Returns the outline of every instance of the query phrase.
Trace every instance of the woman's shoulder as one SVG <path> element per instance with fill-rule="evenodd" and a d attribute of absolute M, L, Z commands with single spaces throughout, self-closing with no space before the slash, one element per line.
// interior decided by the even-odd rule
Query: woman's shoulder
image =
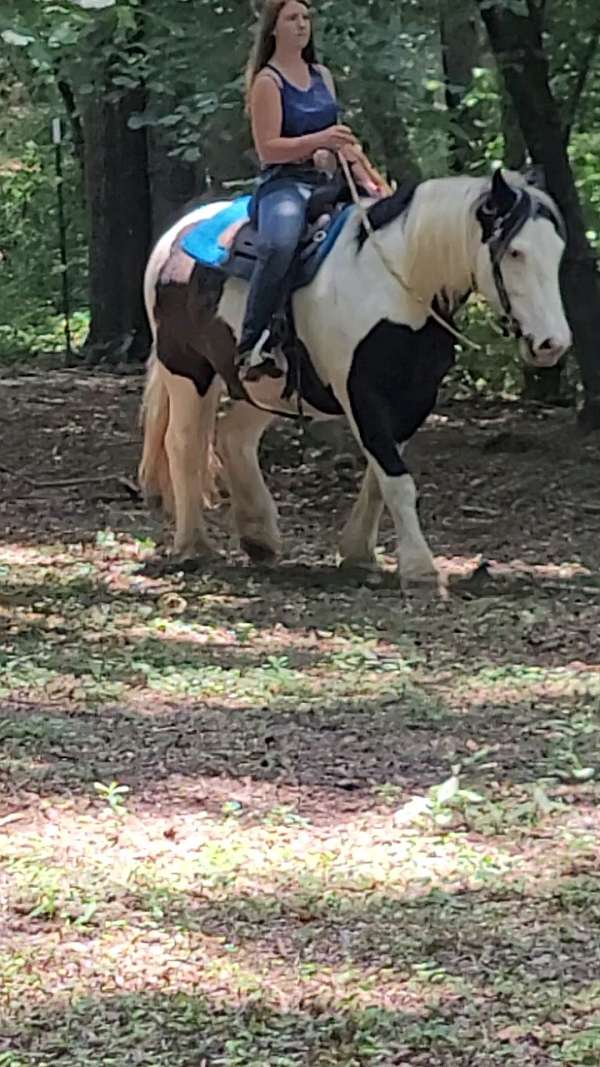
<path fill-rule="evenodd" d="M 283 79 L 277 70 L 273 67 L 269 65 L 265 65 L 257 74 L 254 80 L 254 85 L 264 85 L 270 83 L 281 89 L 283 85 Z"/>

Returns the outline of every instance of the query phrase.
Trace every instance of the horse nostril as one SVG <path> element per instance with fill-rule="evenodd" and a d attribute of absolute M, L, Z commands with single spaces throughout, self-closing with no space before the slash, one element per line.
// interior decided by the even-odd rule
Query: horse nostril
<path fill-rule="evenodd" d="M 534 364 L 540 367 L 547 367 L 554 366 L 559 360 L 564 351 L 564 347 L 555 338 L 547 338 L 542 342 L 535 346 L 531 346 L 531 352 Z"/>

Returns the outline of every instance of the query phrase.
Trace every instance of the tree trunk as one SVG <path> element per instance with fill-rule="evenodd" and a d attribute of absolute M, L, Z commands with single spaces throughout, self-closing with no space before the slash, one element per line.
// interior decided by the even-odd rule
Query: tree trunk
<path fill-rule="evenodd" d="M 173 145 L 170 137 L 163 132 L 160 127 L 148 127 L 147 135 L 148 155 L 148 165 L 152 210 L 152 234 L 153 240 L 157 239 L 174 220 L 193 200 L 200 197 L 205 191 L 205 180 L 201 169 L 198 165 L 170 155 Z"/>
<path fill-rule="evenodd" d="M 473 142 L 476 136 L 475 117 L 473 109 L 465 107 L 464 99 L 473 81 L 473 69 L 477 62 L 479 42 L 475 11 L 470 0 L 440 0 L 440 33 L 446 104 L 451 122 L 449 134 L 449 170 L 454 173 L 464 173 L 473 161 Z"/>
<path fill-rule="evenodd" d="M 504 145 L 503 158 L 505 165 L 510 169 L 518 171 L 524 167 L 527 157 L 527 148 L 514 106 L 513 102 L 505 87 L 501 85 L 500 101 L 502 120 L 502 128 Z"/>
<path fill-rule="evenodd" d="M 408 181 L 420 181 L 422 177 L 421 170 L 413 152 L 407 127 L 402 115 L 390 108 L 390 83 L 386 80 L 380 79 L 373 73 L 365 84 L 364 101 L 363 107 L 365 119 L 375 132 L 377 144 L 365 146 L 368 155 L 382 158 L 387 179 L 397 181 L 398 185 Z"/>
<path fill-rule="evenodd" d="M 568 243 L 562 271 L 562 285 L 566 308 L 572 329 L 585 395 L 584 407 L 580 415 L 580 424 L 584 430 L 600 429 L 600 288 L 594 255 L 587 239 L 585 225 L 572 171 L 569 162 L 559 108 L 550 88 L 548 59 L 544 49 L 542 30 L 543 10 L 532 0 L 528 0 L 528 15 L 518 15 L 506 8 L 479 0 L 482 15 L 508 91 L 513 101 L 532 161 L 544 167 L 548 190 L 562 211 L 568 230 Z"/>
<path fill-rule="evenodd" d="M 88 98 L 83 109 L 85 152 L 85 173 L 88 225 L 91 325 L 85 348 L 91 361 L 137 361 L 145 358 L 149 344 L 149 335 L 142 294 L 142 279 L 151 239 L 151 211 L 146 138 L 146 129 L 132 130 L 127 125 L 131 113 L 144 110 L 144 91 L 136 88 L 114 100 L 100 90 Z"/>

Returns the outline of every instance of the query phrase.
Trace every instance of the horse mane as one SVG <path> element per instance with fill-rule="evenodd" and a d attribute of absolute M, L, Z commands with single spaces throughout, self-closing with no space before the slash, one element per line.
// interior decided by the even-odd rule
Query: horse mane
<path fill-rule="evenodd" d="M 461 299 L 471 286 L 474 243 L 482 238 L 476 212 L 490 192 L 492 179 L 466 176 L 451 176 L 402 185 L 394 194 L 371 205 L 368 210 L 369 221 L 412 289 L 427 300 L 446 289 L 451 303 Z M 506 170 L 503 175 L 513 188 L 525 191 L 541 209 L 536 215 L 550 214 L 558 230 L 561 219 L 555 203 L 546 192 L 533 185 L 521 174 Z M 391 225 L 402 217 L 402 233 L 400 245 Z M 360 249 L 368 241 L 362 225 L 357 234 Z"/>
<path fill-rule="evenodd" d="M 412 180 L 402 183 L 392 194 L 377 201 L 368 208 L 366 213 L 373 231 L 378 231 L 397 219 L 410 207 L 415 193 L 420 183 Z M 367 230 L 361 225 L 358 235 L 359 250 L 361 248 L 368 236 Z"/>
<path fill-rule="evenodd" d="M 400 190 L 389 199 L 394 202 L 387 205 L 384 200 L 374 205 L 380 240 L 385 244 L 409 286 L 424 299 L 429 300 L 444 290 L 448 295 L 450 307 L 471 287 L 474 242 L 478 228 L 475 212 L 477 204 L 491 186 L 487 179 L 457 176 L 424 180 L 413 187 L 409 196 Z M 398 245 L 398 231 L 392 224 L 401 217 L 402 234 Z"/>

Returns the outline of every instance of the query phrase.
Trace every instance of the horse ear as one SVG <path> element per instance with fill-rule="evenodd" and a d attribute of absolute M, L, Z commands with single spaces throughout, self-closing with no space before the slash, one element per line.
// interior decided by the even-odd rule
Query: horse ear
<path fill-rule="evenodd" d="M 517 194 L 504 179 L 501 168 L 497 168 L 493 175 L 490 199 L 496 214 L 501 217 L 507 215 L 511 210 L 517 199 Z"/>
<path fill-rule="evenodd" d="M 547 191 L 547 184 L 546 180 L 545 169 L 542 165 L 536 164 L 532 164 L 523 170 L 523 176 L 528 185 L 530 185 L 543 191 Z"/>

